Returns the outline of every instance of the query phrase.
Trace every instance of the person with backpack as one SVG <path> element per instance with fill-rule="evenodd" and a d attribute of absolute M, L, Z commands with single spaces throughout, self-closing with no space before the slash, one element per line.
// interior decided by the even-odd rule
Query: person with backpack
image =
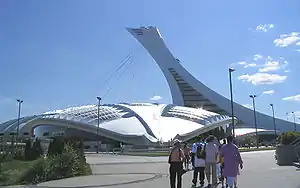
<path fill-rule="evenodd" d="M 199 145 L 198 144 L 196 153 L 193 158 L 193 163 L 192 163 L 194 168 L 193 177 L 193 178 L 192 182 L 195 187 L 197 183 L 198 174 L 199 175 L 200 185 L 202 186 L 204 185 L 205 175 L 205 169 L 206 161 L 205 163 L 206 154 L 205 152 L 206 148 L 205 148 L 206 146 L 203 147 L 203 145 Z"/>
<path fill-rule="evenodd" d="M 216 186 L 218 181 L 217 178 L 217 174 L 216 169 L 217 161 L 219 153 L 219 149 L 215 143 L 214 142 L 214 136 L 209 136 L 206 141 L 207 143 L 206 145 L 205 143 L 206 151 L 205 149 L 206 157 L 206 177 L 208 182 L 208 186 L 206 187 L 211 188 L 213 184 L 213 186 Z"/>
<path fill-rule="evenodd" d="M 170 164 L 169 170 L 170 180 L 170 186 L 171 188 L 175 188 L 176 180 L 177 178 L 177 188 L 181 188 L 182 186 L 182 175 L 186 172 L 183 168 L 183 163 L 185 159 L 184 153 L 182 149 L 181 148 L 181 141 L 177 139 L 175 139 L 174 142 L 174 146 L 171 150 L 168 163 Z"/>

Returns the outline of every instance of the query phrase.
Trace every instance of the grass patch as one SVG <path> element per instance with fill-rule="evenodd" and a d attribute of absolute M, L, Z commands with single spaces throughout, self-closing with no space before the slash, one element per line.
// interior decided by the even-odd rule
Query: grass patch
<path fill-rule="evenodd" d="M 6 161 L 1 164 L 0 181 L 0 186 L 13 185 L 18 184 L 18 181 L 22 174 L 36 162 L 34 161 L 25 161 L 14 160 L 10 161 Z"/>
<path fill-rule="evenodd" d="M 124 153 L 124 155 L 134 156 L 138 156 L 153 157 L 160 157 L 167 156 L 170 154 L 167 152 L 149 152 L 145 153 L 139 152 L 130 152 L 128 153 Z M 239 149 L 241 153 L 242 152 L 244 152 L 259 151 L 274 150 L 277 148 L 273 147 L 266 147 L 262 148 L 243 148 Z"/>

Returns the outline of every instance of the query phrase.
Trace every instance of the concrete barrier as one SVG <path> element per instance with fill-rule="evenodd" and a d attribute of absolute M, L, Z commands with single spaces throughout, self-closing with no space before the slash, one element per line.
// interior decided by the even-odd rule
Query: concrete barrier
<path fill-rule="evenodd" d="M 276 154 L 277 164 L 280 165 L 293 165 L 296 160 L 297 162 L 297 155 L 295 151 L 295 146 L 291 145 L 278 145 L 276 148 Z"/>

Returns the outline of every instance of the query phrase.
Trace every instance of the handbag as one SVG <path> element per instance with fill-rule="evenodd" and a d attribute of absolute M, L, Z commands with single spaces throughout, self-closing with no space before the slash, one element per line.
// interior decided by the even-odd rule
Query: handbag
<path fill-rule="evenodd" d="M 181 165 L 180 175 L 182 175 L 186 173 L 188 171 L 182 167 L 184 166 L 182 165 Z M 171 153 L 170 154 L 168 159 L 168 163 L 171 164 L 171 156 L 173 152 L 175 149 L 176 148 L 172 149 Z M 179 156 L 181 160 L 182 155 L 181 157 L 182 154 L 180 148 L 178 148 L 179 152 Z M 183 163 L 182 161 L 181 164 Z"/>

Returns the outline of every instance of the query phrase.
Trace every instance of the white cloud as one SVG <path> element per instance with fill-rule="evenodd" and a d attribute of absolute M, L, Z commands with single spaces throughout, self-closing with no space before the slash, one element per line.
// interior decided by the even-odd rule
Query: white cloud
<path fill-rule="evenodd" d="M 277 74 L 261 73 L 256 73 L 254 74 L 250 74 L 252 75 L 247 74 L 239 76 L 238 79 L 243 81 L 246 82 L 250 82 L 254 85 L 267 84 L 272 85 L 270 84 L 282 83 L 286 80 L 287 76 L 282 76 Z"/>
<path fill-rule="evenodd" d="M 300 49 L 296 49 L 295 51 L 300 52 Z"/>
<path fill-rule="evenodd" d="M 267 72 L 276 71 L 280 69 L 285 69 L 288 65 L 289 63 L 287 61 L 286 62 L 282 56 L 281 58 L 280 56 L 279 61 L 273 60 L 273 58 L 269 56 L 268 56 L 267 60 L 266 60 L 264 65 L 261 66 L 263 67 L 259 69 L 259 72 Z"/>
<path fill-rule="evenodd" d="M 150 100 L 155 101 L 161 100 L 163 98 L 160 96 L 156 96 L 158 95 L 151 97 Z"/>
<path fill-rule="evenodd" d="M 261 67 L 259 70 L 259 72 L 266 72 L 275 71 L 281 68 L 280 65 L 281 64 L 277 61 L 272 60 L 270 61 L 266 61 L 262 69 Z"/>
<path fill-rule="evenodd" d="M 300 33 L 296 32 L 291 32 L 293 33 L 280 35 L 280 37 L 279 38 L 274 40 L 273 42 L 276 46 L 281 47 L 286 47 L 290 45 L 298 43 L 296 44 L 298 44 L 300 40 L 300 36 L 299 35 Z"/>
<path fill-rule="evenodd" d="M 259 54 L 255 54 L 253 57 L 253 60 L 256 61 L 264 58 L 263 57 L 263 56 Z"/>
<path fill-rule="evenodd" d="M 242 65 L 245 67 L 243 68 L 254 67 L 258 64 L 253 63 L 249 63 L 246 61 L 240 61 L 242 62 L 238 62 L 237 65 Z"/>
<path fill-rule="evenodd" d="M 298 95 L 286 97 L 282 98 L 282 100 L 291 101 L 300 101 L 300 94 L 298 94 Z"/>
<path fill-rule="evenodd" d="M 267 32 L 269 28 L 270 29 L 275 27 L 274 26 L 273 24 L 259 24 L 256 28 L 255 30 L 258 31 L 263 32 Z"/>
<path fill-rule="evenodd" d="M 274 90 L 270 90 L 262 92 L 262 94 L 267 95 L 272 95 L 274 92 Z"/>
<path fill-rule="evenodd" d="M 253 55 L 252 59 L 248 61 L 248 60 L 235 63 L 236 64 L 232 64 L 232 66 L 235 65 L 240 65 L 244 67 L 245 68 L 252 68 L 256 67 L 258 68 L 258 72 L 265 73 L 275 71 L 282 69 L 283 69 L 284 72 L 289 63 L 285 60 L 284 61 L 284 57 L 281 56 L 276 60 L 269 56 L 264 57 L 264 56 L 260 54 L 257 54 Z"/>
<path fill-rule="evenodd" d="M 238 62 L 239 65 L 246 65 L 248 63 L 245 61 L 241 61 L 243 62 Z"/>
<path fill-rule="evenodd" d="M 247 64 L 243 67 L 245 68 L 252 67 L 256 67 L 258 65 L 254 63 L 250 63 L 248 64 Z"/>
<path fill-rule="evenodd" d="M 283 72 L 288 73 L 290 72 L 290 70 L 286 70 Z"/>

